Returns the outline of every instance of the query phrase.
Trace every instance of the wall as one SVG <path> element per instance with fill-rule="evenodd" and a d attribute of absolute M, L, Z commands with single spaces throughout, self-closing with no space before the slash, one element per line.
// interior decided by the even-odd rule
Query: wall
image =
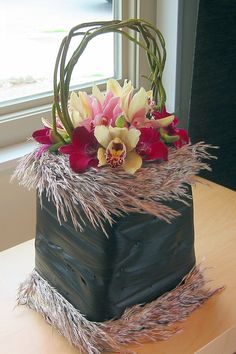
<path fill-rule="evenodd" d="M 18 185 L 17 181 L 10 183 L 10 179 L 14 169 L 14 167 L 0 170 L 0 244 L 0 251 L 13 246 L 34 237 L 35 223 L 36 219 L 35 214 L 35 191 L 28 191 L 24 188 Z"/>
<path fill-rule="evenodd" d="M 219 146 L 220 149 L 213 152 L 219 159 L 211 161 L 212 173 L 204 172 L 202 175 L 206 178 L 232 189 L 236 190 L 236 118 L 236 103 L 235 96 L 236 90 L 235 86 L 236 76 L 236 1 L 216 0 L 206 1 L 200 0 L 197 24 L 196 43 L 194 61 L 192 86 L 190 103 L 189 126 L 189 131 L 193 142 L 204 141 L 213 145 Z"/>

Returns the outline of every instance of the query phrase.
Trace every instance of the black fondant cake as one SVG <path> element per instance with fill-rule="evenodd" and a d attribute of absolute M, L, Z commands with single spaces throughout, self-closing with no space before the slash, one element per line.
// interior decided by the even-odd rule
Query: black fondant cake
<path fill-rule="evenodd" d="M 101 231 L 95 230 L 88 218 L 83 232 L 76 231 L 71 221 L 60 223 L 59 225 L 55 206 L 44 196 L 42 200 L 42 209 L 38 200 L 37 217 L 36 246 L 36 270 L 45 279 L 77 309 L 91 321 L 102 321 L 112 318 L 119 318 L 127 307 L 137 304 L 149 302 L 176 286 L 195 264 L 193 218 L 192 200 L 189 206 L 175 200 L 169 204 L 182 214 L 169 224 L 151 215 L 134 213 L 117 219 L 113 226 L 105 225 L 108 237 Z"/>
<path fill-rule="evenodd" d="M 202 143 L 191 145 L 187 131 L 178 127 L 179 119 L 166 110 L 166 95 L 162 81 L 166 57 L 164 37 L 156 27 L 144 20 L 138 19 L 123 20 L 103 21 L 81 24 L 72 28 L 62 42 L 56 59 L 53 83 L 54 92 L 52 108 L 52 123 L 43 119 L 43 128 L 34 132 L 32 136 L 40 144 L 37 149 L 22 159 L 15 174 L 23 185 L 37 190 L 37 213 L 35 269 L 19 289 L 18 303 L 27 305 L 38 312 L 74 345 L 87 354 L 100 354 L 105 351 L 125 352 L 119 346 L 129 343 L 141 343 L 143 338 L 162 340 L 177 332 L 177 327 L 171 325 L 183 320 L 216 291 L 203 290 L 204 281 L 201 273 L 195 265 L 193 215 L 193 203 L 190 197 L 192 184 L 200 170 L 210 168 L 204 160 L 212 158 L 207 151 L 209 146 Z M 150 84 L 150 90 L 135 87 L 126 79 L 122 85 L 112 77 L 107 82 L 106 93 L 97 86 L 93 86 L 91 95 L 84 91 L 70 92 L 70 82 L 74 68 L 90 40 L 100 35 L 112 32 L 122 35 L 145 51 L 151 74 L 146 76 Z M 83 37 L 69 58 L 70 43 Z"/>

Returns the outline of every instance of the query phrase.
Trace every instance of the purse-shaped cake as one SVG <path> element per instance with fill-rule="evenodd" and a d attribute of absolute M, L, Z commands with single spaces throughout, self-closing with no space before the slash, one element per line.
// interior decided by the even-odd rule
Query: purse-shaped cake
<path fill-rule="evenodd" d="M 215 292 L 203 289 L 203 279 L 195 265 L 193 215 L 193 204 L 191 196 L 191 185 L 196 174 L 202 169 L 209 168 L 202 160 L 211 158 L 202 142 L 191 146 L 187 131 L 178 127 L 178 120 L 176 116 L 167 112 L 165 105 L 166 97 L 162 79 L 166 56 L 164 39 L 159 30 L 144 20 L 132 19 L 125 21 L 97 22 L 79 25 L 73 28 L 61 44 L 55 66 L 54 79 L 54 101 L 52 107 L 52 123 L 43 120 L 44 128 L 33 133 L 33 138 L 41 144 L 36 150 L 22 159 L 15 174 L 24 186 L 37 188 L 37 212 L 35 269 L 19 290 L 18 302 L 37 310 L 71 342 L 86 353 L 99 353 L 104 350 L 116 350 L 120 344 L 142 341 L 140 337 L 164 339 L 177 330 L 169 330 L 169 325 L 183 319 L 202 302 Z M 119 33 L 145 50 L 150 68 L 150 91 L 140 88 L 136 91 L 129 80 L 120 83 L 114 79 L 108 79 L 106 93 L 94 85 L 91 94 L 82 91 L 70 93 L 70 81 L 73 69 L 89 42 L 97 36 L 111 32 Z M 72 56 L 68 59 L 68 49 L 72 42 L 83 36 Z"/>

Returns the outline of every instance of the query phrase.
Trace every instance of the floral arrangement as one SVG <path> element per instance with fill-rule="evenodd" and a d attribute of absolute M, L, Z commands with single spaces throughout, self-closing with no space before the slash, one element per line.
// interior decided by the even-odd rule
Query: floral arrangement
<path fill-rule="evenodd" d="M 59 49 L 55 64 L 53 79 L 54 94 L 52 108 L 52 123 L 42 119 L 44 127 L 34 132 L 33 137 L 40 145 L 36 150 L 21 160 L 14 174 L 26 188 L 36 188 L 40 200 L 44 194 L 56 205 L 58 221 L 67 220 L 68 213 L 72 220 L 74 227 L 83 230 L 84 221 L 82 210 L 95 229 L 100 228 L 106 233 L 105 223 L 113 224 L 115 217 L 134 212 L 150 214 L 169 222 L 179 213 L 164 202 L 178 200 L 186 201 L 189 197 L 188 186 L 194 183 L 195 176 L 201 169 L 211 169 L 205 161 L 213 157 L 207 152 L 209 146 L 200 142 L 192 146 L 186 131 L 178 126 L 178 117 L 166 111 L 166 95 L 162 80 L 166 57 L 165 41 L 159 29 L 144 20 L 138 19 L 123 20 L 86 23 L 75 26 L 63 40 Z M 114 79 L 108 79 L 105 92 L 101 91 L 95 84 L 92 88 L 91 94 L 81 91 L 77 93 L 70 90 L 70 83 L 73 70 L 88 43 L 97 36 L 112 32 L 121 34 L 146 52 L 150 73 L 148 77 L 150 90 L 146 91 L 143 87 L 135 89 L 130 81 L 125 80 L 122 85 Z M 68 52 L 71 41 L 79 36 L 83 37 L 70 58 Z"/>
<path fill-rule="evenodd" d="M 111 79 L 107 83 L 106 93 L 102 93 L 97 86 L 93 87 L 91 96 L 81 91 L 71 93 L 69 103 L 69 112 L 71 121 L 73 125 L 73 131 L 70 137 L 58 116 L 56 122 L 60 137 L 55 135 L 51 124 L 43 119 L 44 129 L 38 130 L 33 133 L 33 138 L 43 145 L 38 152 L 39 156 L 46 149 L 69 155 L 70 167 L 74 172 L 82 172 L 91 167 L 99 168 L 106 165 L 115 168 L 123 168 L 127 173 L 134 174 L 142 165 L 144 161 L 168 160 L 168 147 L 173 145 L 177 149 L 190 142 L 186 131 L 177 127 L 178 123 L 178 118 L 167 112 L 165 106 L 159 111 L 153 97 L 153 90 L 147 91 L 141 87 L 136 94 L 130 81 L 125 80 L 122 88 L 117 80 Z"/>

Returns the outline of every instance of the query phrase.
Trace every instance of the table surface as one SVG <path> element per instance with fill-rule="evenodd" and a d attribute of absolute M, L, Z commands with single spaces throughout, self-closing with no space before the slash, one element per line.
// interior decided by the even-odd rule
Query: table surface
<path fill-rule="evenodd" d="M 197 263 L 203 262 L 203 267 L 211 267 L 206 272 L 207 277 L 212 280 L 208 285 L 212 287 L 226 285 L 225 290 L 212 298 L 199 309 L 194 312 L 182 325 L 183 331 L 164 342 L 148 343 L 139 347 L 128 347 L 140 354 L 189 354 L 194 353 L 232 327 L 236 325 L 236 308 L 235 304 L 236 296 L 236 193 L 216 184 L 199 179 L 197 184 L 193 188 L 195 229 Z M 43 320 L 40 315 L 28 309 L 24 306 L 15 307 L 15 300 L 17 285 L 32 271 L 34 264 L 34 250 L 33 239 L 0 253 L 0 314 L 0 354 L 79 354 L 79 351 L 68 344 L 65 339 Z M 211 353 L 233 354 L 225 350 L 220 352 L 216 349 Z M 236 353 L 236 339 L 234 348 Z"/>

